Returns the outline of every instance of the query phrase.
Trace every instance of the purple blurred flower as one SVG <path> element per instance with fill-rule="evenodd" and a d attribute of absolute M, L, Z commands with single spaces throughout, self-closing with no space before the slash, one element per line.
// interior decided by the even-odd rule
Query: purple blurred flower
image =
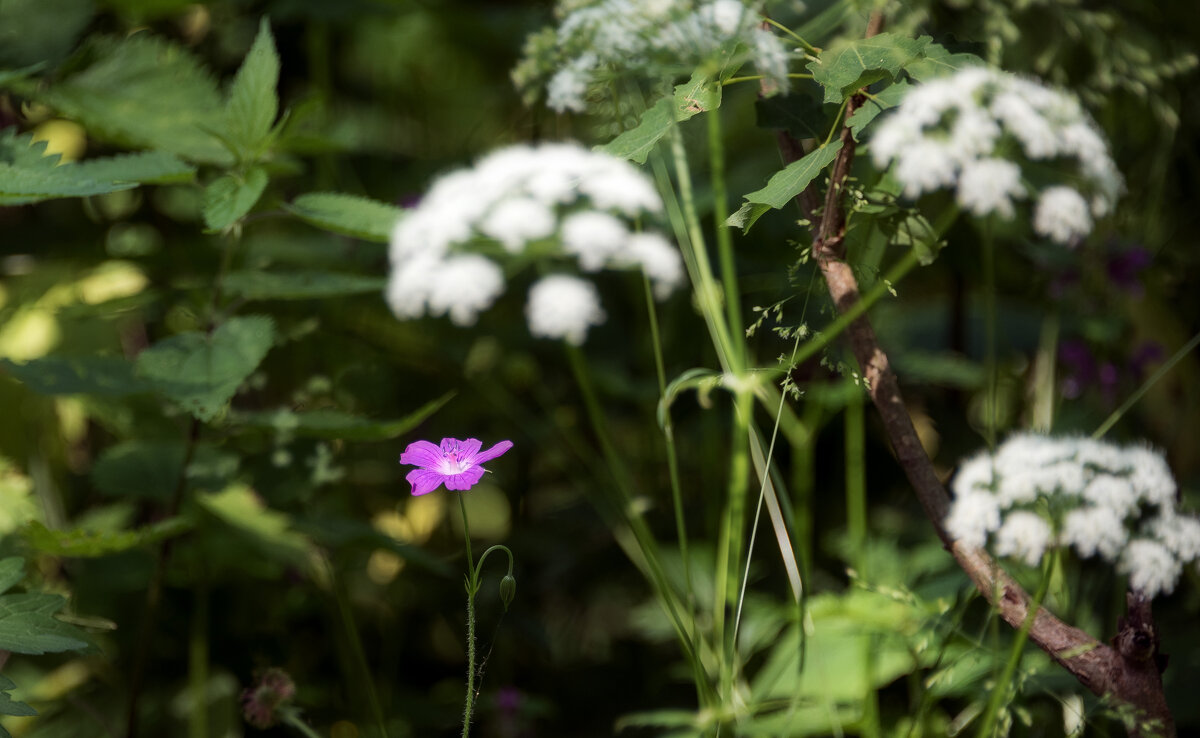
<path fill-rule="evenodd" d="M 1135 246 L 1127 250 L 1111 254 L 1107 260 L 1106 267 L 1109 278 L 1117 287 L 1128 293 L 1139 296 L 1143 293 L 1143 287 L 1140 281 L 1140 273 L 1152 263 L 1152 255 L 1148 250 L 1140 246 Z"/>
<path fill-rule="evenodd" d="M 443 438 L 440 447 L 428 441 L 416 441 L 410 444 L 400 457 L 400 463 L 420 467 L 409 472 L 405 478 L 412 486 L 412 495 L 423 495 L 435 490 L 444 483 L 447 490 L 467 491 L 480 481 L 485 470 L 480 464 L 502 455 L 514 445 L 509 440 L 501 441 L 485 451 L 481 451 L 481 441 L 471 438 L 461 441 L 451 438 Z"/>
<path fill-rule="evenodd" d="M 272 667 L 257 673 L 254 685 L 244 690 L 241 696 L 244 719 L 255 728 L 265 729 L 277 724 L 279 720 L 278 710 L 295 695 L 295 686 L 290 676 L 282 668 Z"/>

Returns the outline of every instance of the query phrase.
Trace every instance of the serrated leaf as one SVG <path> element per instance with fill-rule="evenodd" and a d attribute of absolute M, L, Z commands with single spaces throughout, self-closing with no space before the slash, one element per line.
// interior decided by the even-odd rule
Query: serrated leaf
<path fill-rule="evenodd" d="M 280 69 L 280 62 L 267 19 L 263 17 L 260 21 L 259 31 L 230 87 L 226 112 L 228 136 L 244 154 L 252 152 L 265 141 L 277 116 L 279 103 L 277 91 Z"/>
<path fill-rule="evenodd" d="M 93 466 L 91 474 L 92 481 L 98 491 L 111 497 L 169 500 L 178 486 L 182 467 L 186 456 L 185 445 L 176 441 L 128 440 L 110 447 L 101 454 Z"/>
<path fill-rule="evenodd" d="M 748 202 L 766 205 L 775 209 L 781 208 L 802 192 L 821 172 L 828 165 L 833 162 L 842 147 L 841 139 L 836 139 L 816 149 L 772 176 L 764 188 L 747 194 L 745 198 Z"/>
<path fill-rule="evenodd" d="M 76 173 L 97 180 L 105 180 L 117 182 L 131 182 L 145 184 L 166 184 L 188 182 L 195 178 L 196 169 L 173 154 L 161 151 L 149 151 L 87 160 L 71 165 Z"/>
<path fill-rule="evenodd" d="M 0 359 L 0 367 L 22 382 L 34 392 L 49 395 L 86 394 L 100 396 L 121 396 L 150 391 L 151 388 L 135 375 L 133 363 L 120 357 L 94 356 L 48 356 L 19 363 L 6 359 Z"/>
<path fill-rule="evenodd" d="M 934 78 L 948 75 L 970 66 L 986 66 L 986 62 L 975 54 L 965 53 L 951 53 L 941 44 L 929 43 L 920 55 L 904 65 L 904 70 L 916 81 L 923 82 Z M 931 37 L 923 36 L 920 40 L 931 39 Z"/>
<path fill-rule="evenodd" d="M 296 300 L 382 292 L 387 282 L 386 278 L 331 272 L 308 271 L 302 272 L 279 273 L 260 271 L 241 271 L 228 274 L 222 281 L 222 289 L 230 295 L 252 300 Z"/>
<path fill-rule="evenodd" d="M 16 205 L 58 198 L 88 196 L 133 188 L 135 184 L 127 182 L 118 182 L 110 178 L 95 176 L 75 164 L 61 164 L 59 155 L 45 156 L 47 142 L 33 142 L 29 134 L 17 136 L 10 132 L 0 137 L 0 205 Z"/>
<path fill-rule="evenodd" d="M 18 556 L 13 557 L 6 557 L 0 561 L 0 595 L 13 587 L 24 578 L 25 566 L 24 559 Z"/>
<path fill-rule="evenodd" d="M 242 176 L 231 174 L 224 175 L 216 179 L 205 188 L 203 214 L 206 226 L 209 230 L 218 231 L 226 229 L 247 214 L 259 200 L 268 182 L 268 175 L 263 167 L 252 167 Z"/>
<path fill-rule="evenodd" d="M 868 38 L 858 39 L 836 44 L 822 52 L 818 59 L 807 65 L 815 80 L 825 88 L 824 101 L 828 103 L 839 103 L 858 89 L 882 79 L 895 78 L 903 66 L 918 56 L 931 40 L 926 36 L 919 39 L 910 39 L 890 33 L 884 33 Z"/>
<path fill-rule="evenodd" d="M 235 317 L 209 334 L 198 332 L 182 333 L 160 342 L 143 351 L 137 358 L 138 373 L 171 399 L 201 421 L 210 421 L 234 394 L 242 382 L 254 371 L 270 349 L 274 339 L 274 323 L 266 316 Z"/>
<path fill-rule="evenodd" d="M 90 646 L 83 634 L 74 627 L 53 617 L 65 605 L 66 599 L 56 594 L 27 593 L 23 594 L 7 594 L 0 596 L 0 649 L 19 653 L 35 655 L 51 652 L 86 649 Z"/>
<path fill-rule="evenodd" d="M 727 227 L 738 228 L 747 233 L 762 215 L 773 208 L 767 204 L 745 202 L 741 207 L 726 219 L 725 224 Z"/>
<path fill-rule="evenodd" d="M 154 149 L 174 153 L 187 160 L 226 166 L 234 163 L 231 154 L 212 132 L 221 130 L 224 124 L 223 101 L 215 81 L 191 53 L 182 47 L 142 32 L 125 38 L 95 38 L 85 45 L 68 66 L 72 71 L 49 88 L 37 93 L 38 99 L 84 125 L 92 135 L 133 148 Z"/>
<path fill-rule="evenodd" d="M 364 197 L 340 193 L 308 193 L 297 198 L 289 205 L 285 205 L 285 209 L 312 225 L 332 232 L 372 241 L 387 242 L 396 223 L 405 214 L 403 209 Z"/>
<path fill-rule="evenodd" d="M 23 531 L 25 539 L 37 551 L 54 556 L 80 558 L 91 558 L 110 555 L 179 535 L 192 529 L 194 524 L 189 518 L 179 516 L 154 523 L 134 530 L 104 531 L 79 528 L 68 530 L 52 530 L 35 521 L 30 522 Z"/>
<path fill-rule="evenodd" d="M 9 692 L 16 688 L 16 684 L 9 678 L 0 675 L 0 714 L 16 716 L 35 716 L 39 713 L 28 705 L 22 702 L 13 700 Z M 0 725 L 0 738 L 11 738 L 11 734 Z"/>
<path fill-rule="evenodd" d="M 392 439 L 409 432 L 447 403 L 455 394 L 451 392 L 425 404 L 401 419 L 380 421 L 335 410 L 293 411 L 289 409 L 274 411 L 246 412 L 233 413 L 230 418 L 231 423 L 248 427 L 286 431 L 299 436 L 332 439 L 371 441 Z"/>
<path fill-rule="evenodd" d="M 252 541 L 269 557 L 286 564 L 301 566 L 306 565 L 313 550 L 312 544 L 307 537 L 292 529 L 291 520 L 286 514 L 268 508 L 252 489 L 242 484 L 235 484 L 218 493 L 200 494 L 195 497 L 199 506 Z"/>
<path fill-rule="evenodd" d="M 722 89 L 718 81 L 700 71 L 696 71 L 688 82 L 675 87 L 672 95 L 659 100 L 644 113 L 637 126 L 624 132 L 607 144 L 595 148 L 614 156 L 643 164 L 656 143 L 678 122 L 686 121 L 697 114 L 715 109 L 720 106 Z"/>
<path fill-rule="evenodd" d="M 860 140 L 860 135 L 863 129 L 868 125 L 881 113 L 899 104 L 912 87 L 907 82 L 898 82 L 893 84 L 866 100 L 847 121 L 855 140 Z"/>

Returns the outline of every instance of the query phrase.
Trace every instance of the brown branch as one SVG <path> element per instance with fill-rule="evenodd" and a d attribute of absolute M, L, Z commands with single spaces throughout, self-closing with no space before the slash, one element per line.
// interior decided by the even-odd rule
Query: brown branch
<path fill-rule="evenodd" d="M 1157 640 L 1148 600 L 1129 595 L 1129 616 L 1122 621 L 1113 646 L 1105 645 L 1082 630 L 1066 624 L 1044 608 L 1040 608 L 1030 628 L 1029 639 L 1092 692 L 1133 708 L 1139 720 L 1126 723 L 1130 736 L 1175 736 L 1174 724 L 1163 693 L 1157 650 Z M 986 599 L 1010 626 L 1020 628 L 1027 616 L 1031 598 L 984 550 L 953 540 L 943 525 L 951 500 L 920 443 L 900 391 L 898 380 L 877 340 L 866 313 L 848 326 L 849 341 L 898 459 L 925 512 L 943 543 Z M 819 220 L 814 219 L 818 198 L 814 184 L 796 198 L 810 221 L 814 255 L 839 313 L 845 313 L 860 299 L 857 280 L 844 258 L 845 215 L 842 205 L 843 188 L 855 155 L 856 142 L 848 125 L 841 130 L 842 147 L 835 160 Z M 801 144 L 784 131 L 779 134 L 780 149 L 788 164 L 804 154 Z M 873 36 L 881 30 L 882 16 L 873 12 L 866 35 Z M 845 119 L 861 106 L 866 98 L 856 94 L 846 106 Z"/>

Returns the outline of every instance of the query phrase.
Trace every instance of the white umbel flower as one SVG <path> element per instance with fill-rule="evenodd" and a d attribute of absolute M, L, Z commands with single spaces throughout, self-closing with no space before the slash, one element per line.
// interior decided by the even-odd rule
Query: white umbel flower
<path fill-rule="evenodd" d="M 1125 548 L 1117 568 L 1129 576 L 1130 589 L 1140 592 L 1150 598 L 1160 593 L 1168 594 L 1172 592 L 1178 578 L 1182 572 L 1182 564 L 1167 547 L 1157 541 L 1143 539 L 1133 541 Z"/>
<path fill-rule="evenodd" d="M 1038 199 L 1035 211 L 1033 224 L 1035 232 L 1060 244 L 1071 245 L 1090 232 L 1093 224 L 1088 204 L 1082 195 L 1074 189 L 1066 186 L 1054 186 L 1045 190 Z"/>
<path fill-rule="evenodd" d="M 1030 566 L 1037 566 L 1051 541 L 1052 532 L 1049 525 L 1042 517 L 1032 512 L 1018 510 L 1008 515 L 996 535 L 996 554 L 1003 556 L 1008 556 L 1020 559 Z"/>
<path fill-rule="evenodd" d="M 592 283 L 572 276 L 558 274 L 542 278 L 531 287 L 526 310 L 530 333 L 535 336 L 556 339 L 563 339 L 574 345 L 582 345 L 590 327 L 602 324 L 606 316 L 600 305 L 596 288 Z"/>
<path fill-rule="evenodd" d="M 981 159 L 968 162 L 962 169 L 957 188 L 957 201 L 963 208 L 977 216 L 983 217 L 994 213 L 1005 219 L 1011 219 L 1014 214 L 1013 198 L 1020 198 L 1025 194 L 1020 179 L 1020 168 L 1010 161 L 999 159 Z"/>

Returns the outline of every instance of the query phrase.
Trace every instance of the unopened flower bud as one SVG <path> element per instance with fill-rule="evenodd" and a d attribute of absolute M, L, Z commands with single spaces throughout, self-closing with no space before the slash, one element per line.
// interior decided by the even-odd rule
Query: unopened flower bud
<path fill-rule="evenodd" d="M 516 587 L 516 579 L 510 574 L 503 577 L 499 586 L 499 591 L 501 599 L 506 611 L 515 597 Z"/>

